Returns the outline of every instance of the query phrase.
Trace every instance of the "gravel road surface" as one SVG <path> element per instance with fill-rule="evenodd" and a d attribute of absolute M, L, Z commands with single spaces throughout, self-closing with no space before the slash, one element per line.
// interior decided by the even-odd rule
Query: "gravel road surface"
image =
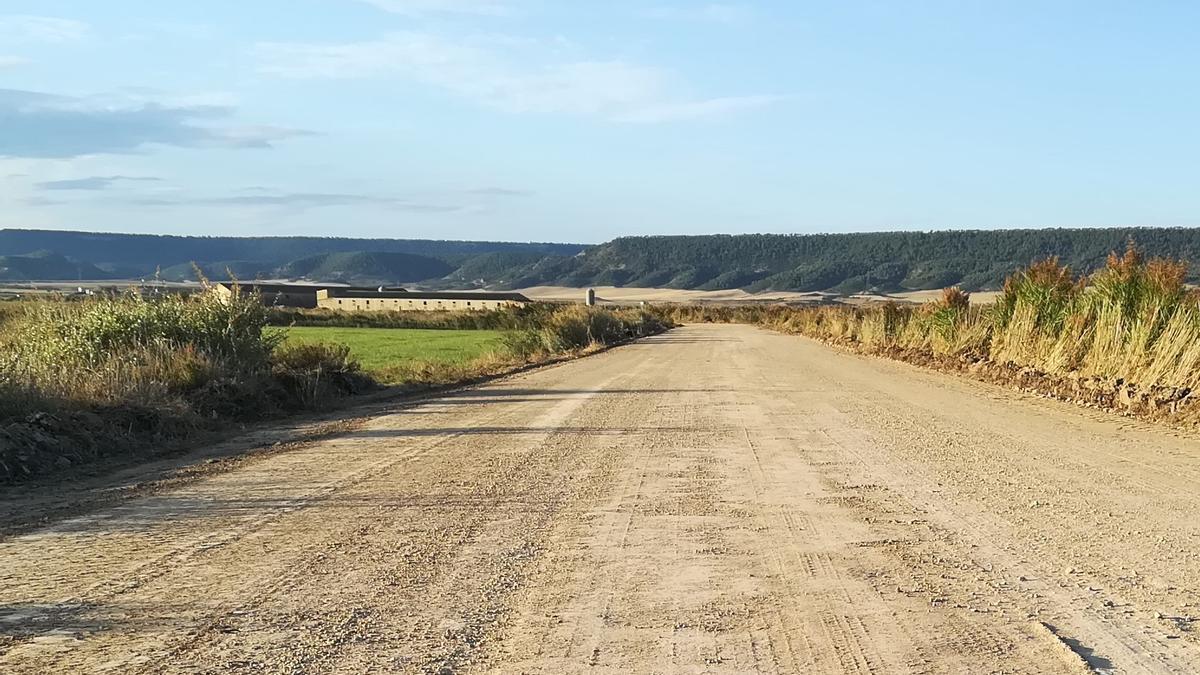
<path fill-rule="evenodd" d="M 691 326 L 609 352 L 412 404 L 394 405 L 336 435 L 227 465 L 153 493 L 139 494 L 0 540 L 0 673 L 1088 673 L 1191 673 L 1200 671 L 1200 445 L 1196 436 L 1174 432 L 745 326 Z"/>

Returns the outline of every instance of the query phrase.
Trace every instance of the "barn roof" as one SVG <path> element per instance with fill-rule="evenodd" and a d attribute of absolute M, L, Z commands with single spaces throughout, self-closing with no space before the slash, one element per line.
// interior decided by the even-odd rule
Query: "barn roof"
<path fill-rule="evenodd" d="M 314 283 L 298 284 L 250 282 L 242 282 L 222 281 L 215 284 L 231 289 L 234 285 L 240 289 L 263 293 L 315 293 L 321 290 L 331 290 L 335 289 L 373 293 L 378 293 L 378 287 L 334 287 Z M 399 294 L 407 294 L 407 289 L 396 287 L 385 287 L 383 292 Z"/>
<path fill-rule="evenodd" d="M 463 300 L 525 302 L 531 302 L 524 294 L 512 292 L 445 291 L 431 292 L 408 292 L 388 290 L 383 291 L 339 288 L 327 288 L 329 298 L 364 299 L 396 299 L 419 300 Z"/>

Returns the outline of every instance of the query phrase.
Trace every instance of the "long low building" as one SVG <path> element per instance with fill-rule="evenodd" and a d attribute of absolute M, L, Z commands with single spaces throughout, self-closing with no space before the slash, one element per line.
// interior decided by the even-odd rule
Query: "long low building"
<path fill-rule="evenodd" d="M 317 291 L 317 306 L 321 308 L 349 311 L 481 311 L 523 306 L 532 302 L 521 293 L 456 291 L 436 292 L 418 292 L 391 290 L 374 291 L 358 289 L 329 288 Z"/>
<path fill-rule="evenodd" d="M 218 298 L 227 299 L 237 294 L 259 295 L 264 305 L 280 307 L 313 308 L 317 307 L 317 292 L 323 287 L 315 285 L 258 282 L 254 281 L 244 282 L 216 282 L 209 288 Z"/>
<path fill-rule="evenodd" d="M 318 307 L 318 292 L 331 286 L 310 283 L 306 284 L 276 283 L 254 281 L 244 282 L 223 281 L 212 284 L 209 291 L 226 300 L 236 293 L 256 295 L 260 296 L 264 305 L 276 307 L 312 308 Z M 342 290 L 373 292 L 377 289 L 364 287 L 338 287 Z M 384 287 L 382 291 L 394 293 L 405 293 L 406 289 L 400 288 Z"/>

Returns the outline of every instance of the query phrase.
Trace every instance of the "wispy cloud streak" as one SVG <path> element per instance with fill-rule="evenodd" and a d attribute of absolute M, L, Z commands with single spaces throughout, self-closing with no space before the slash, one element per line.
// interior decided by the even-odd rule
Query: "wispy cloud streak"
<path fill-rule="evenodd" d="M 398 77 L 437 87 L 484 106 L 512 113 L 560 113 L 600 117 L 627 123 L 658 123 L 718 115 L 760 107 L 779 101 L 782 97 L 761 95 L 702 98 L 685 95 L 676 75 L 664 69 L 617 60 L 552 61 L 543 51 L 512 53 L 503 49 L 504 40 L 456 40 L 425 32 L 408 31 L 393 33 L 374 41 L 335 44 L 265 43 L 256 47 L 262 73 L 291 78 L 329 79 Z"/>
<path fill-rule="evenodd" d="M 120 154 L 136 152 L 155 145 L 186 147 L 243 147 L 266 148 L 279 141 L 312 134 L 308 131 L 269 126 L 240 126 L 228 123 L 235 111 L 231 107 L 215 105 L 158 103 L 142 100 L 121 101 L 112 97 L 82 98 L 55 95 L 29 91 L 0 89 L 0 157 L 63 158 L 97 154 Z"/>

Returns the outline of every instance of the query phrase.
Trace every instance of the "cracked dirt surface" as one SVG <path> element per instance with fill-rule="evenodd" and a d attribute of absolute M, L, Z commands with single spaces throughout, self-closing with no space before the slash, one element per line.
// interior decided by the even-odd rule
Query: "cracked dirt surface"
<path fill-rule="evenodd" d="M 1200 445 L 1196 438 L 879 359 L 842 353 L 811 341 L 743 326 L 692 326 L 591 357 L 386 411 L 333 436 L 233 465 L 228 470 L 122 501 L 0 541 L 0 672 L 11 673 L 987 673 L 1189 673 L 1200 667 L 1194 620 L 1200 616 Z"/>

